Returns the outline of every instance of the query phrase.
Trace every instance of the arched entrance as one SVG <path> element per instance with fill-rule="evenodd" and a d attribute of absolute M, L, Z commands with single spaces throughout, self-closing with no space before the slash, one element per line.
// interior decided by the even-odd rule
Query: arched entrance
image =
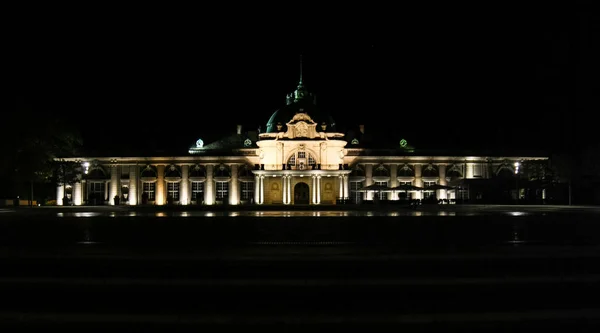
<path fill-rule="evenodd" d="M 303 182 L 298 182 L 294 187 L 294 204 L 309 204 L 310 193 L 308 184 L 307 184 Z"/>

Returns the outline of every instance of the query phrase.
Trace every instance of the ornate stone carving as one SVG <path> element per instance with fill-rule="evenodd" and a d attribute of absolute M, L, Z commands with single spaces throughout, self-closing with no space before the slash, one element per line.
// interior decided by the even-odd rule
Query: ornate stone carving
<path fill-rule="evenodd" d="M 311 123 L 315 123 L 308 114 L 304 113 L 298 113 L 294 115 L 291 122 L 300 121 L 307 121 Z"/>
<path fill-rule="evenodd" d="M 308 125 L 304 122 L 299 122 L 296 126 L 295 137 L 308 137 Z"/>

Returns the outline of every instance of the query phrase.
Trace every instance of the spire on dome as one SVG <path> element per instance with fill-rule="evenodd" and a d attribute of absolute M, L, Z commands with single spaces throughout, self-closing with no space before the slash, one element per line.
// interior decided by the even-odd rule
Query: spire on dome
<path fill-rule="evenodd" d="M 300 69 L 299 82 L 297 88 L 293 93 L 293 102 L 297 102 L 301 100 L 309 97 L 309 94 L 303 84 L 303 71 L 302 64 L 303 66 L 302 59 L 302 55 L 300 55 Z"/>

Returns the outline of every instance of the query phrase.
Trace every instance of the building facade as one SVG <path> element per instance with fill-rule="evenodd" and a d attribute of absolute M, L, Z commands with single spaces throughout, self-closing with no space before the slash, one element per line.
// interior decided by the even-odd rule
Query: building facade
<path fill-rule="evenodd" d="M 63 159 L 81 166 L 77 181 L 70 184 L 59 184 L 57 188 L 57 205 L 167 205 L 239 205 L 243 204 L 266 205 L 329 205 L 343 203 L 360 203 L 366 200 L 396 200 L 433 198 L 450 201 L 476 195 L 461 187 L 437 189 L 431 185 L 446 186 L 472 179 L 489 179 L 502 174 L 513 175 L 519 173 L 518 166 L 531 161 L 546 161 L 546 156 L 462 156 L 454 154 L 421 154 L 402 139 L 394 149 L 370 147 L 363 145 L 364 126 L 360 125 L 355 133 L 338 133 L 335 122 L 329 114 L 318 108 L 315 97 L 306 90 L 301 78 L 296 90 L 287 96 L 285 106 L 274 112 L 268 121 L 264 132 L 244 132 L 239 124 L 234 134 L 206 145 L 200 138 L 185 156 L 149 157 L 82 157 Z M 360 190 L 374 183 L 391 188 L 401 185 L 413 185 L 423 190 L 379 192 Z"/>

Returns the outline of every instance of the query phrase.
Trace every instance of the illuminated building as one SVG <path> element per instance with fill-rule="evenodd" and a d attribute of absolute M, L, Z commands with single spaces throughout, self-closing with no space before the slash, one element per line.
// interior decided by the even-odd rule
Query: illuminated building
<path fill-rule="evenodd" d="M 510 156 L 463 156 L 455 154 L 421 154 L 404 139 L 400 140 L 394 148 L 377 148 L 365 146 L 362 141 L 366 130 L 362 124 L 356 132 L 338 133 L 334 119 L 326 112 L 318 108 L 315 97 L 305 89 L 301 74 L 297 88 L 287 96 L 285 105 L 270 116 L 264 132 L 253 131 L 244 132 L 239 124 L 235 133 L 220 140 L 206 144 L 200 139 L 190 148 L 188 156 L 122 157 L 79 157 L 66 160 L 82 164 L 81 182 L 57 187 L 57 203 L 62 206 L 65 195 L 74 205 L 91 204 L 162 205 L 234 205 L 247 204 L 270 205 L 324 205 L 344 203 L 358 203 L 364 200 L 373 200 L 375 195 L 379 200 L 423 199 L 433 196 L 437 199 L 448 200 L 473 196 L 460 190 L 437 189 L 427 190 L 432 185 L 448 186 L 456 180 L 487 179 L 502 173 L 515 174 L 515 164 L 548 159 L 544 157 Z M 362 187 L 377 184 L 393 188 L 400 185 L 413 185 L 426 190 L 387 192 L 359 191 Z"/>

